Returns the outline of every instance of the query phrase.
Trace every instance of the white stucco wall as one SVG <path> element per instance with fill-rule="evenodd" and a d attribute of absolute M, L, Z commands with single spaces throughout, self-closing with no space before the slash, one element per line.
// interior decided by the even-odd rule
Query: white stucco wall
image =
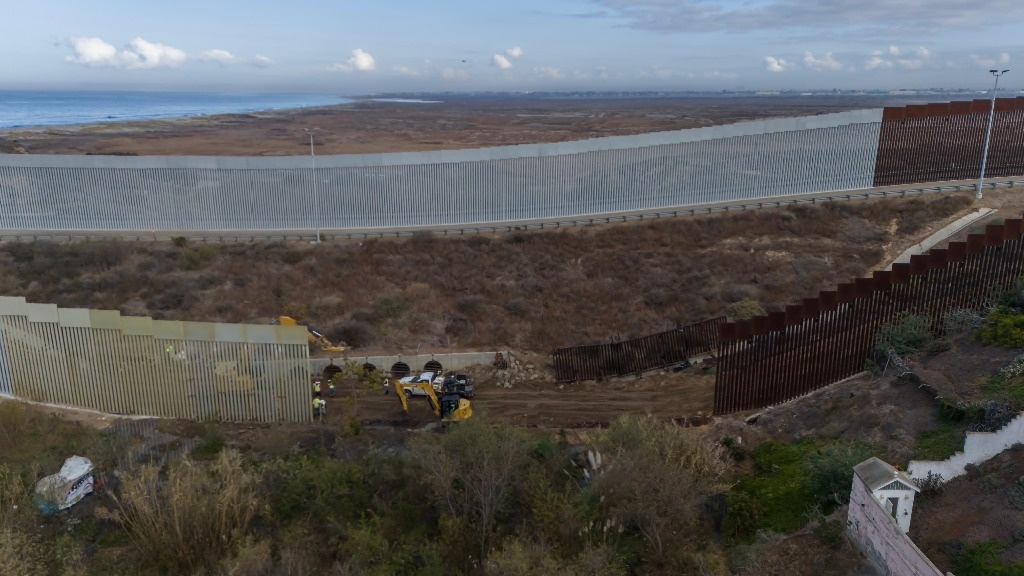
<path fill-rule="evenodd" d="M 978 464 L 991 458 L 1017 443 L 1024 443 L 1024 413 L 1021 413 L 1005 427 L 994 433 L 986 432 L 968 432 L 965 439 L 964 450 L 944 461 L 911 461 L 908 466 L 908 474 L 914 479 L 923 480 L 931 473 L 940 475 L 946 481 L 965 473 L 964 467 L 968 464 Z"/>
<path fill-rule="evenodd" d="M 874 497 L 884 509 L 890 497 L 898 499 L 898 503 L 896 507 L 896 516 L 897 524 L 904 533 L 908 533 L 912 517 L 914 498 L 916 492 L 912 490 L 880 490 L 874 491 Z"/>
<path fill-rule="evenodd" d="M 848 514 L 847 533 L 851 540 L 869 559 L 880 573 L 889 576 L 943 576 L 943 574 L 912 541 L 905 533 L 903 529 L 871 494 L 861 479 L 854 475 Z"/>

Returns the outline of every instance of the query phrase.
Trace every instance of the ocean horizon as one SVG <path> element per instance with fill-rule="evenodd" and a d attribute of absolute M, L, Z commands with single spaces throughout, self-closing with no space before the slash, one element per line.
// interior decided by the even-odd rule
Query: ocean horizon
<path fill-rule="evenodd" d="M 11 90 L 0 90 L 0 129 L 27 128 L 49 126 L 64 126 L 138 120 L 146 120 L 304 108 L 349 103 L 354 99 L 326 94 L 220 93 L 185 92 L 94 91 Z"/>

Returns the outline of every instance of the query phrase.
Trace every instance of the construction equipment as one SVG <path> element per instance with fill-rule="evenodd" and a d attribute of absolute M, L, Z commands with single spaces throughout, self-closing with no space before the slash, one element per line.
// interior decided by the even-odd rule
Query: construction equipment
<path fill-rule="evenodd" d="M 470 401 L 455 394 L 443 394 L 439 400 L 430 382 L 418 382 L 404 386 L 407 389 L 413 387 L 420 389 L 429 400 L 434 414 L 441 419 L 442 428 L 452 423 L 465 421 L 472 417 L 472 410 Z M 412 396 L 397 390 L 396 396 L 400 399 L 404 413 L 408 413 L 408 400 Z"/>
<path fill-rule="evenodd" d="M 465 374 L 450 374 L 445 377 L 441 386 L 441 392 L 444 394 L 454 394 L 466 398 L 472 398 L 475 394 L 475 386 L 472 380 Z"/>
<path fill-rule="evenodd" d="M 307 326 L 307 331 L 308 341 L 310 345 L 319 347 L 322 351 L 329 352 L 342 352 L 346 350 L 345 344 L 336 345 L 333 343 L 321 333 L 312 328 Z M 288 316 L 278 316 L 271 324 L 286 326 L 299 326 L 300 324 L 294 319 Z"/>

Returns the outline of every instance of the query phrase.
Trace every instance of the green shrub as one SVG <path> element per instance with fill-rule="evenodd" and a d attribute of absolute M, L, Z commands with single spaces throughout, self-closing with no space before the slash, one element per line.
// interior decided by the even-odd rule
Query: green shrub
<path fill-rule="evenodd" d="M 278 459 L 263 466 L 260 487 L 261 499 L 268 503 L 271 517 L 279 522 L 288 523 L 294 520 L 307 520 L 315 525 L 324 525 L 338 519 L 357 519 L 371 504 L 371 487 L 359 464 L 334 460 L 326 457 L 310 456 L 301 456 L 296 458 Z"/>
<path fill-rule="evenodd" d="M 749 298 L 746 298 L 728 305 L 727 310 L 728 316 L 736 320 L 747 320 L 757 316 L 764 316 L 766 313 L 758 301 Z"/>
<path fill-rule="evenodd" d="M 917 440 L 914 452 L 914 458 L 921 460 L 934 460 L 941 461 L 947 459 L 957 452 L 963 450 L 965 433 L 967 429 L 967 423 L 947 420 L 934 430 L 922 433 Z"/>
<path fill-rule="evenodd" d="M 908 356 L 925 352 L 934 341 L 934 336 L 931 330 L 932 321 L 928 316 L 914 315 L 905 315 L 881 327 L 875 335 L 876 349 L 884 354 L 891 350 L 900 356 Z"/>
<path fill-rule="evenodd" d="M 961 553 L 956 556 L 953 561 L 953 571 L 958 576 L 1024 576 L 1024 562 L 1015 562 L 1009 563 L 1003 560 L 1001 555 L 1005 545 L 993 540 L 976 543 L 966 545 Z"/>
<path fill-rule="evenodd" d="M 409 307 L 409 303 L 406 297 L 402 294 L 396 294 L 384 297 L 377 301 L 375 305 L 375 310 L 378 317 L 382 318 L 393 319 L 401 317 Z"/>
<path fill-rule="evenodd" d="M 1024 315 L 1015 309 L 1000 306 L 986 316 L 984 324 L 973 334 L 973 338 L 987 345 L 994 345 L 1012 348 L 1024 348 Z"/>
<path fill-rule="evenodd" d="M 750 494 L 742 492 L 732 492 L 727 495 L 727 510 L 722 526 L 722 534 L 728 543 L 751 542 L 763 520 L 764 510 L 760 503 Z"/>
<path fill-rule="evenodd" d="M 176 236 L 171 239 L 173 245 L 177 247 L 181 248 L 185 247 L 188 241 L 187 237 L 181 236 Z"/>
<path fill-rule="evenodd" d="M 202 268 L 211 263 L 218 253 L 216 247 L 209 245 L 204 245 L 194 248 L 187 248 L 179 255 L 178 262 L 181 267 L 188 270 L 194 270 Z"/>
<path fill-rule="evenodd" d="M 225 445 L 225 437 L 216 424 L 212 423 L 207 423 L 203 428 L 198 441 L 192 452 L 192 456 L 201 460 L 208 460 L 213 458 L 219 454 Z"/>
<path fill-rule="evenodd" d="M 822 506 L 822 510 L 826 515 L 838 506 L 848 502 L 853 473 L 853 466 L 873 456 L 880 456 L 882 451 L 877 447 L 865 443 L 853 441 L 836 441 L 835 443 L 813 452 L 806 457 L 804 466 L 815 502 Z"/>

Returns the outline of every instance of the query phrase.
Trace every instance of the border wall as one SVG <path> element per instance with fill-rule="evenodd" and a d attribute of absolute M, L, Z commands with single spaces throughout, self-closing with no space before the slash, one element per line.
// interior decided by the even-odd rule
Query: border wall
<path fill-rule="evenodd" d="M 433 152 L 295 157 L 157 157 L 26 155 L 0 155 L 0 231 L 130 231 L 146 233 L 198 230 L 357 230 L 522 221 L 697 205 L 718 202 L 870 187 L 873 182 L 882 109 L 872 109 L 794 118 L 771 119 L 694 129 L 558 143 Z"/>
<path fill-rule="evenodd" d="M 725 321 L 725 317 L 717 317 L 671 330 L 624 341 L 592 345 L 562 348 L 551 352 L 557 382 L 565 382 L 597 379 L 641 373 L 653 369 L 662 368 L 687 361 L 696 356 L 710 352 L 715 348 L 719 325 Z"/>
<path fill-rule="evenodd" d="M 714 414 L 723 414 L 766 407 L 790 400 L 860 372 L 873 349 L 875 335 L 879 327 L 905 313 L 927 314 L 938 319 L 946 312 L 957 308 L 984 309 L 994 290 L 1007 290 L 1021 274 L 1024 263 L 1024 244 L 1021 219 L 1009 219 L 1000 225 L 988 225 L 983 234 L 969 234 L 966 242 L 950 242 L 946 249 L 932 249 L 926 254 L 911 256 L 910 263 L 896 263 L 888 271 L 875 271 L 870 278 L 860 278 L 788 307 L 783 311 L 742 321 L 724 323 L 719 327 L 720 355 L 716 376 Z"/>
<path fill-rule="evenodd" d="M 152 320 L 148 317 L 122 317 L 118 311 L 60 308 L 51 304 L 32 304 L 19 297 L 0 297 L 0 392 L 35 401 L 85 408 L 109 413 L 206 420 L 279 422 L 305 422 L 313 420 L 309 402 L 309 354 L 306 327 Z"/>
<path fill-rule="evenodd" d="M 979 177 L 991 103 L 989 99 L 891 107 L 884 108 L 882 120 L 874 186 L 883 186 L 922 182 L 971 179 Z M 996 99 L 986 173 L 990 177 L 1024 174 L 1024 97 Z"/>

